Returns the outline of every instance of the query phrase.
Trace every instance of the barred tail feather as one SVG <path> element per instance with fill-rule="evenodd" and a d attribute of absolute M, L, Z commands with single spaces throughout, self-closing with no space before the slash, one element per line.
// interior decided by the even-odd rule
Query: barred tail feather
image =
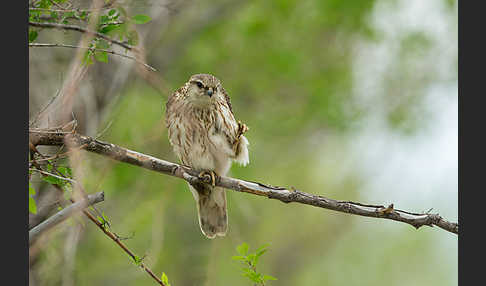
<path fill-rule="evenodd" d="M 198 218 L 200 227 L 203 234 L 207 237 L 211 239 L 215 238 L 217 236 L 225 236 L 228 228 L 226 193 L 224 189 L 220 187 L 214 187 L 207 185 L 200 185 L 194 186 L 200 190 L 198 191 L 191 184 L 190 188 L 197 202 Z"/>

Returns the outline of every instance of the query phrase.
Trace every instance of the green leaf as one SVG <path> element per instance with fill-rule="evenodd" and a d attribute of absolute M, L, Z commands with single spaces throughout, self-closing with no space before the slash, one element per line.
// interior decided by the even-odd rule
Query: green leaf
<path fill-rule="evenodd" d="M 151 17 L 147 15 L 141 14 L 137 14 L 139 15 L 136 15 L 131 18 L 134 22 L 136 24 L 144 24 L 150 21 L 151 21 Z"/>
<path fill-rule="evenodd" d="M 66 181 L 63 180 L 56 177 L 51 176 L 47 176 L 42 178 L 43 180 L 51 184 L 62 186 L 66 184 Z"/>
<path fill-rule="evenodd" d="M 36 37 L 37 39 L 38 34 L 39 33 L 35 30 L 29 30 L 29 42 L 31 42 L 35 41 Z"/>
<path fill-rule="evenodd" d="M 34 193 L 36 193 L 34 188 L 32 186 L 30 182 L 29 183 L 29 195 L 32 196 L 36 194 Z"/>
<path fill-rule="evenodd" d="M 163 272 L 161 278 L 161 280 L 163 283 L 164 284 L 167 286 L 170 286 L 170 283 L 169 285 L 167 274 L 166 276 L 165 272 Z"/>
<path fill-rule="evenodd" d="M 75 13 L 75 17 L 81 20 L 85 20 L 86 19 L 88 14 L 87 13 L 86 11 L 81 11 L 83 12 L 77 13 L 79 12 Z"/>
<path fill-rule="evenodd" d="M 56 169 L 60 172 L 61 172 L 61 174 L 67 177 L 72 177 L 72 169 L 68 167 L 62 166 L 61 166 Z"/>
<path fill-rule="evenodd" d="M 116 9 L 111 9 L 108 13 L 109 16 L 112 16 L 117 12 Z"/>
<path fill-rule="evenodd" d="M 94 57 L 97 61 L 102 62 L 103 62 L 107 63 L 108 61 L 108 56 L 107 52 L 102 51 L 104 52 L 97 51 L 96 53 L 95 51 Z"/>
<path fill-rule="evenodd" d="M 232 256 L 232 259 L 235 260 L 245 261 L 245 256 Z"/>
<path fill-rule="evenodd" d="M 241 245 L 237 246 L 236 250 L 241 254 L 241 255 L 246 256 L 248 252 L 249 246 L 247 243 L 243 242 Z"/>
<path fill-rule="evenodd" d="M 100 19 L 99 23 L 101 24 L 105 24 L 111 21 L 111 20 L 108 16 L 104 15 L 103 15 L 99 17 L 101 18 Z"/>
<path fill-rule="evenodd" d="M 256 251 L 256 255 L 259 256 L 260 256 L 268 250 L 266 249 L 269 245 L 270 244 L 266 244 L 264 245 L 259 247 Z"/>
<path fill-rule="evenodd" d="M 100 33 L 105 34 L 106 34 L 112 31 L 117 29 L 118 27 L 119 29 L 119 24 L 110 24 L 106 26 L 105 26 L 99 30 Z"/>
<path fill-rule="evenodd" d="M 248 261 L 253 265 L 256 266 L 256 265 L 258 261 L 257 260 L 257 256 L 255 254 L 251 254 L 247 256 Z"/>
<path fill-rule="evenodd" d="M 278 279 L 270 275 L 263 275 L 263 280 L 266 280 L 264 281 L 269 280 L 276 280 Z"/>
<path fill-rule="evenodd" d="M 87 50 L 85 54 L 83 60 L 83 64 L 87 65 L 88 66 L 93 63 L 93 60 L 91 56 L 92 54 L 91 50 Z"/>
<path fill-rule="evenodd" d="M 29 195 L 29 212 L 33 213 L 31 214 L 35 214 L 37 213 L 37 209 L 35 200 L 31 197 Z"/>
<path fill-rule="evenodd" d="M 260 276 L 261 274 L 254 272 L 256 271 L 251 271 L 250 270 L 249 275 L 248 277 L 254 282 L 258 282 L 256 283 L 260 282 Z"/>
<path fill-rule="evenodd" d="M 35 199 L 34 201 L 33 197 L 35 194 L 36 193 L 34 188 L 32 186 L 30 182 L 29 183 L 29 212 L 36 214 L 37 213 L 37 209 Z"/>

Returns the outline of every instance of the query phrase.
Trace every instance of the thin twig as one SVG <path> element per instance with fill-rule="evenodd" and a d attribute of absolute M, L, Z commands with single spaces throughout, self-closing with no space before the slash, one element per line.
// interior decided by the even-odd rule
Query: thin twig
<path fill-rule="evenodd" d="M 104 52 L 123 57 L 136 61 L 138 63 L 143 65 L 152 71 L 157 71 L 156 69 L 149 65 L 139 60 L 135 57 L 128 55 L 118 53 L 112 50 L 101 49 L 88 47 L 83 47 L 74 45 L 64 44 L 60 44 L 40 43 L 29 43 L 29 47 L 56 47 L 85 49 L 93 51 Z"/>
<path fill-rule="evenodd" d="M 50 23 L 30 22 L 29 20 L 29 25 L 34 27 L 45 28 L 52 28 L 76 31 L 92 35 L 106 40 L 112 43 L 116 44 L 125 48 L 132 51 L 137 51 L 139 50 L 128 44 L 109 37 L 101 33 L 86 29 L 86 28 L 78 26 L 54 23 Z"/>
<path fill-rule="evenodd" d="M 104 227 L 102 223 L 92 216 L 88 211 L 84 210 L 83 209 L 83 213 L 94 223 L 110 238 L 126 252 L 133 260 L 133 261 L 137 261 L 137 257 L 121 240 L 118 236 L 110 231 L 105 227 Z M 155 280 L 161 285 L 166 286 L 161 280 L 161 279 L 156 276 L 143 262 L 140 262 L 139 266 L 144 270 Z"/>
<path fill-rule="evenodd" d="M 111 8 L 109 7 L 105 7 L 97 9 L 78 9 L 80 8 L 72 9 L 54 9 L 42 8 L 30 7 L 29 10 L 32 11 L 50 12 L 63 13 L 69 13 L 76 12 L 80 13 L 84 12 L 88 13 L 92 12 L 106 10 Z"/>
<path fill-rule="evenodd" d="M 76 183 L 76 181 L 72 179 L 66 177 L 62 177 L 45 171 L 39 169 L 33 168 L 29 168 L 30 171 L 33 171 L 38 172 L 45 175 L 50 176 L 63 180 L 68 181 L 74 183 Z"/>
<path fill-rule="evenodd" d="M 78 211 L 82 210 L 87 207 L 91 205 L 95 204 L 104 200 L 104 192 L 99 192 L 91 195 L 88 195 L 87 199 L 79 201 L 70 205 L 47 219 L 29 231 L 29 244 L 32 244 L 40 235 L 68 218 Z"/>
<path fill-rule="evenodd" d="M 43 107 L 29 124 L 29 127 L 32 127 L 34 123 L 36 123 L 38 119 L 39 119 L 41 115 L 54 101 L 59 95 L 60 93 L 59 89 L 56 93 L 56 95 L 50 99 L 48 103 Z"/>
<path fill-rule="evenodd" d="M 228 189 L 279 200 L 285 203 L 295 202 L 346 213 L 363 216 L 393 220 L 409 224 L 418 229 L 422 226 L 437 226 L 447 231 L 458 234 L 459 224 L 444 220 L 439 214 L 415 213 L 395 209 L 392 204 L 388 206 L 364 204 L 347 201 L 340 201 L 307 193 L 291 188 L 276 187 L 256 182 L 246 181 L 228 177 L 218 176 L 215 185 Z M 47 145 L 62 145 L 65 140 L 70 140 L 75 147 L 87 144 L 85 150 L 109 157 L 115 160 L 123 162 L 172 176 L 181 178 L 192 184 L 204 184 L 210 181 L 198 176 L 199 172 L 182 165 L 166 161 L 109 143 L 78 134 L 67 134 L 37 133 L 29 133 L 29 140 L 32 144 Z"/>
<path fill-rule="evenodd" d="M 35 160 L 38 163 L 46 161 L 59 159 L 63 158 L 67 156 L 71 153 L 78 150 L 72 150 L 62 153 L 57 153 L 49 157 L 44 158 Z M 84 145 L 77 148 L 79 150 L 80 150 L 87 146 L 85 145 Z"/>

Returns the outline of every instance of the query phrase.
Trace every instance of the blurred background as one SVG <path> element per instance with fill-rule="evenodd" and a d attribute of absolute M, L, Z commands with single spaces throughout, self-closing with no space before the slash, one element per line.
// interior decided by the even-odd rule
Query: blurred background
<path fill-rule="evenodd" d="M 305 0 L 257 1 L 253 0 L 189 1 L 116 1 L 131 14 L 148 14 L 153 20 L 136 28 L 148 62 L 158 72 L 143 72 L 133 60 L 110 55 L 108 63 L 97 62 L 91 65 L 79 85 L 74 104 L 74 114 L 78 121 L 78 133 L 93 136 L 102 133 L 99 139 L 172 162 L 178 162 L 169 145 L 164 120 L 166 97 L 195 73 L 210 73 L 219 78 L 230 95 L 235 117 L 249 126 L 250 163 L 246 168 L 234 164 L 228 176 L 288 187 L 336 199 L 387 205 L 414 212 L 433 211 L 452 221 L 458 221 L 458 85 L 457 0 L 419 0 Z M 104 191 L 106 200 L 96 206 L 110 221 L 112 231 L 129 238 L 123 241 L 157 274 L 166 273 L 172 285 L 252 285 L 248 279 L 241 276 L 239 263 L 231 259 L 242 242 L 249 243 L 251 251 L 264 244 L 270 245 L 258 264 L 259 271 L 278 278 L 267 285 L 458 285 L 458 236 L 437 228 L 424 227 L 418 230 L 398 222 L 349 215 L 298 204 L 289 204 L 228 190 L 229 230 L 225 238 L 210 240 L 203 237 L 197 222 L 196 204 L 184 181 L 85 152 L 79 171 L 88 193 Z M 154 281 L 134 264 L 120 248 L 80 215 L 60 225 L 30 255 L 30 285 L 154 285 Z M 29 112 L 31 119 L 61 88 L 76 50 L 57 48 L 29 48 Z M 81 33 L 43 29 L 35 42 L 77 44 Z M 35 199 L 40 207 L 54 200 L 51 188 L 37 177 L 33 177 L 38 192 Z M 87 7 L 91 1 L 72 2 Z M 30 214 L 30 223 L 41 218 Z"/>

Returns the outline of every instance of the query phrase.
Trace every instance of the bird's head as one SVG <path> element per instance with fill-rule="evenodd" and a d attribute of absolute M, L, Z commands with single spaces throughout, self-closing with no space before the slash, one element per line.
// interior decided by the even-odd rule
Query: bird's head
<path fill-rule="evenodd" d="M 208 105 L 219 100 L 224 100 L 224 96 L 222 91 L 222 87 L 220 82 L 217 78 L 212 75 L 208 74 L 196 74 L 191 76 L 188 82 L 187 91 L 187 99 L 192 103 L 201 106 Z"/>

